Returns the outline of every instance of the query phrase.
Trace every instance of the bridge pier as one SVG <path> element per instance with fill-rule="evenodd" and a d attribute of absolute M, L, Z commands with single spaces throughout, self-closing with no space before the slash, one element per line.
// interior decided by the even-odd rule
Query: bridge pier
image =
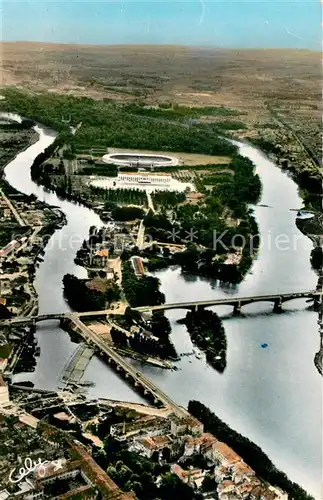
<path fill-rule="evenodd" d="M 274 305 L 273 312 L 277 313 L 281 313 L 282 311 L 282 299 L 281 297 L 274 300 Z"/>
<path fill-rule="evenodd" d="M 323 304 L 321 302 L 319 298 L 314 298 L 313 304 L 313 308 L 315 312 L 319 312 L 322 307 L 323 309 Z"/>
<path fill-rule="evenodd" d="M 206 306 L 202 305 L 195 304 L 191 309 L 191 311 L 197 313 L 202 311 L 206 308 L 204 307 Z"/>
<path fill-rule="evenodd" d="M 233 314 L 236 315 L 240 315 L 241 313 L 241 303 L 240 301 L 234 304 Z"/>

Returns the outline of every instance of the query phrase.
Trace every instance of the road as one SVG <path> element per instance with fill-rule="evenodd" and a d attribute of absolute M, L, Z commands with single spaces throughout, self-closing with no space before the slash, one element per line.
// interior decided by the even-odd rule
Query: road
<path fill-rule="evenodd" d="M 20 216 L 18 212 L 15 208 L 12 203 L 5 195 L 2 190 L 1 188 L 0 190 L 0 194 L 6 203 L 8 207 L 9 208 L 16 219 L 18 223 L 21 227 L 25 227 L 26 225 L 25 223 Z"/>
<path fill-rule="evenodd" d="M 136 369 L 131 366 L 124 358 L 114 351 L 111 347 L 101 340 L 99 336 L 90 330 L 77 316 L 73 315 L 72 319 L 73 323 L 77 326 L 85 340 L 93 342 L 101 351 L 107 354 L 109 358 L 110 358 L 136 381 L 140 383 L 147 391 L 151 393 L 167 408 L 180 417 L 188 417 L 190 414 L 183 408 L 179 406 L 172 400 L 152 382 Z"/>
<path fill-rule="evenodd" d="M 142 249 L 144 243 L 145 227 L 143 221 L 141 219 L 138 231 L 136 244 L 139 250 Z"/>
<path fill-rule="evenodd" d="M 103 398 L 99 398 L 97 403 L 109 407 L 121 407 L 129 409 L 145 415 L 151 415 L 164 418 L 167 418 L 171 413 L 170 409 L 161 409 L 146 405 L 138 403 L 134 403 L 107 399 Z"/>

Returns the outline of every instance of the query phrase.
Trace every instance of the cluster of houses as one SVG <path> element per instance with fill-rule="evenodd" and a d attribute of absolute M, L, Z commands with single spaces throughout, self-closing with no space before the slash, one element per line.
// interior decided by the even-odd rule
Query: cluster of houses
<path fill-rule="evenodd" d="M 167 418 L 151 416 L 146 416 L 139 418 L 133 422 L 117 424 L 111 427 L 111 433 L 120 439 L 128 441 L 130 451 L 134 451 L 148 458 L 156 457 L 160 460 L 166 459 L 171 464 L 171 471 L 175 474 L 185 483 L 197 489 L 201 488 L 205 476 L 211 474 L 214 479 L 214 491 L 220 500 L 242 499 L 259 500 L 288 500 L 288 495 L 279 488 L 271 486 L 259 479 L 253 469 L 246 464 L 228 445 L 220 441 L 213 435 L 204 431 L 204 425 L 193 417 L 181 418 L 173 414 Z M 194 468 L 185 468 L 185 462 L 196 457 L 203 457 L 208 466 L 204 469 Z"/>

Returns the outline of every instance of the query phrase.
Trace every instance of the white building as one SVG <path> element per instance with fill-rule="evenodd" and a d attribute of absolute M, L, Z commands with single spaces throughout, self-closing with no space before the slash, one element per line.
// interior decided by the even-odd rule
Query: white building
<path fill-rule="evenodd" d="M 117 178 L 117 182 L 128 183 L 132 184 L 136 183 L 141 184 L 155 185 L 170 186 L 172 178 L 170 174 L 162 174 L 154 173 L 156 174 L 142 173 L 119 173 Z"/>

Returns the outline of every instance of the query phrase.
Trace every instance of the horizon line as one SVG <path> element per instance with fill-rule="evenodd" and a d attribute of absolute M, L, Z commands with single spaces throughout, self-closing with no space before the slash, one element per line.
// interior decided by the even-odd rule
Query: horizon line
<path fill-rule="evenodd" d="M 50 41 L 28 40 L 7 40 L 1 39 L 0 44 L 35 44 L 58 45 L 80 47 L 153 47 L 167 47 L 190 48 L 196 48 L 214 50 L 235 50 L 239 51 L 244 50 L 270 50 L 277 51 L 281 50 L 292 51 L 304 51 L 321 53 L 322 50 L 305 47 L 275 47 L 271 46 L 257 47 L 252 47 L 244 46 L 246 47 L 233 46 L 199 45 L 184 44 L 164 43 L 112 43 L 91 43 L 69 42 L 56 42 Z"/>

